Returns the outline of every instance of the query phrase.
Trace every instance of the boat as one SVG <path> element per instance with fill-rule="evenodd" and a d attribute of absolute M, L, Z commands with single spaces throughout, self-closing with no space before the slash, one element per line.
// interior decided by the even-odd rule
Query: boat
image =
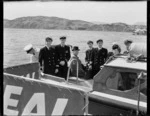
<path fill-rule="evenodd" d="M 147 35 L 147 30 L 145 29 L 136 29 L 133 31 L 133 35 Z"/>
<path fill-rule="evenodd" d="M 16 116 L 25 115 L 101 115 L 124 116 L 129 116 L 146 115 L 147 111 L 147 92 L 146 94 L 147 86 L 147 60 L 143 59 L 134 61 L 129 61 L 128 56 L 122 55 L 113 58 L 102 66 L 100 71 L 95 75 L 93 79 L 88 80 L 79 78 L 77 73 L 77 77 L 70 77 L 69 71 L 70 69 L 69 67 L 68 72 L 67 80 L 63 79 L 63 78 L 51 75 L 39 73 L 39 63 L 32 63 L 24 64 L 16 66 L 4 68 L 4 74 L 3 78 L 4 80 L 3 84 L 4 88 L 4 115 L 18 115 Z M 127 81 L 131 79 L 133 81 Z"/>

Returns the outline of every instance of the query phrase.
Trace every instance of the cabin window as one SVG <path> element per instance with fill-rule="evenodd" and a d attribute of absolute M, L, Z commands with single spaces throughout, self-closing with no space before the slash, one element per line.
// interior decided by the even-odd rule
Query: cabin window
<path fill-rule="evenodd" d="M 118 90 L 123 90 L 121 91 L 128 90 L 129 90 L 135 87 L 136 83 L 136 80 L 138 76 L 137 73 L 129 72 L 120 72 L 120 77 L 118 83 Z"/>
<path fill-rule="evenodd" d="M 110 89 L 122 91 L 124 91 L 132 89 L 138 85 L 138 81 L 137 80 L 138 74 L 134 72 L 122 72 L 114 71 L 114 73 L 110 76 L 109 77 L 106 82 L 106 86 Z M 141 89 L 141 92 L 146 95 L 148 94 L 146 92 L 147 88 L 143 88 L 145 89 Z M 141 84 L 145 82 L 144 78 L 142 81 L 141 79 Z"/>

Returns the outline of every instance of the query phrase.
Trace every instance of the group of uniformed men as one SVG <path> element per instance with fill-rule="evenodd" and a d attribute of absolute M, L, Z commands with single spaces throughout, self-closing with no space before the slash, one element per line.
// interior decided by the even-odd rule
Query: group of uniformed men
<path fill-rule="evenodd" d="M 61 43 L 58 45 L 54 46 L 50 45 L 52 44 L 53 39 L 49 37 L 46 38 L 45 43 L 46 41 L 46 46 L 40 50 L 39 55 L 39 57 L 40 69 L 44 72 L 42 73 L 54 75 L 61 77 L 66 78 L 67 74 L 68 67 L 67 63 L 69 60 L 71 56 L 70 53 L 70 47 L 66 45 L 65 46 L 66 38 L 65 36 L 61 37 L 60 38 Z"/>
<path fill-rule="evenodd" d="M 78 46 L 71 47 L 72 49 L 73 56 L 71 58 L 71 55 L 70 46 L 66 45 L 65 46 L 66 38 L 67 37 L 63 36 L 59 38 L 61 42 L 59 45 L 53 46 L 52 45 L 53 39 L 49 37 L 46 38 L 45 41 L 46 46 L 40 49 L 39 54 L 38 53 L 36 49 L 32 49 L 34 48 L 30 45 L 29 47 L 29 45 L 24 48 L 27 52 L 28 53 L 32 54 L 37 57 L 38 55 L 38 61 L 40 66 L 40 70 L 44 73 L 47 74 L 58 76 L 66 79 L 67 77 L 68 68 L 70 65 L 71 69 L 70 71 L 72 76 L 77 76 L 76 74 L 77 70 L 76 66 L 78 61 L 79 70 L 78 73 L 79 73 L 79 77 L 87 79 L 93 79 L 94 75 L 95 75 L 101 70 L 101 66 L 105 63 L 108 58 L 108 50 L 105 48 L 103 48 L 103 41 L 102 39 L 96 40 L 98 48 L 93 48 L 93 41 L 88 41 L 87 44 L 89 47 L 89 49 L 84 53 L 86 54 L 85 59 L 86 65 L 83 65 L 80 60 L 78 56 L 79 49 Z M 115 48 L 116 50 L 116 47 Z"/>

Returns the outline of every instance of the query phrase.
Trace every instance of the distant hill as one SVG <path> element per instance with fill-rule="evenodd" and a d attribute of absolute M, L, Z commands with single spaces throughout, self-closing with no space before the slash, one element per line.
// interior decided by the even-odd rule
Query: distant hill
<path fill-rule="evenodd" d="M 4 19 L 4 24 L 9 23 L 7 22 L 11 20 L 5 19 Z"/>
<path fill-rule="evenodd" d="M 104 22 L 93 21 L 92 23 L 100 25 L 98 24 L 108 24 Z"/>
<path fill-rule="evenodd" d="M 134 25 L 145 25 L 146 27 L 146 22 L 138 22 L 134 23 Z"/>
<path fill-rule="evenodd" d="M 24 17 L 18 18 L 11 20 L 4 19 L 4 28 L 17 28 L 34 29 L 55 29 L 72 30 L 85 30 L 102 31 L 108 31 L 125 32 L 129 32 L 133 31 L 136 27 L 136 25 L 128 25 L 124 23 L 120 23 L 104 24 L 96 24 L 92 22 L 89 22 L 81 20 L 72 20 L 61 18 L 55 17 L 37 16 L 27 16 L 29 17 Z M 146 28 L 146 27 L 147 26 L 143 27 Z"/>

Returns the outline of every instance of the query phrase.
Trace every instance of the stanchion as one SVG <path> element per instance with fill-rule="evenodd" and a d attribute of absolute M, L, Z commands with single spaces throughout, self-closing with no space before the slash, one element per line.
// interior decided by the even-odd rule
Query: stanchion
<path fill-rule="evenodd" d="M 89 92 L 87 93 L 85 93 L 85 105 L 82 110 L 86 109 L 85 110 L 84 115 L 88 115 L 88 110 L 89 100 L 88 96 Z"/>
<path fill-rule="evenodd" d="M 139 110 L 140 98 L 140 88 L 141 88 L 140 84 L 141 86 L 140 81 L 141 80 L 143 76 L 143 72 L 141 72 L 138 77 L 138 97 L 137 102 L 138 100 L 137 107 L 136 115 L 139 116 Z"/>

